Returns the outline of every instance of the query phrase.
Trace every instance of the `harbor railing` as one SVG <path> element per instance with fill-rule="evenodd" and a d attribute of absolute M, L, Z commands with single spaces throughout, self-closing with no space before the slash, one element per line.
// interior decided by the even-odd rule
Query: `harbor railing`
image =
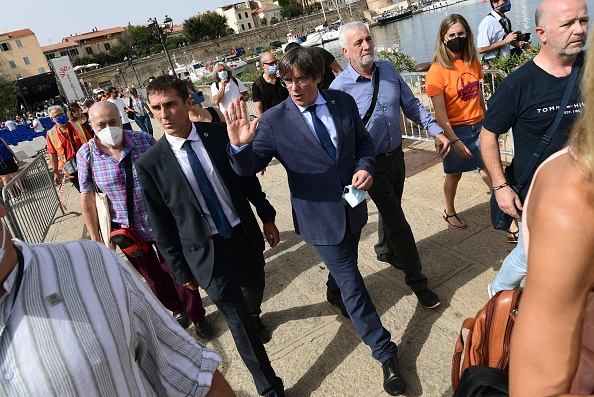
<path fill-rule="evenodd" d="M 426 72 L 409 72 L 401 74 L 405 81 L 425 108 L 434 113 L 432 102 L 425 90 L 425 84 Z M 401 111 L 401 126 L 403 138 L 407 139 L 423 141 L 433 141 L 433 138 L 426 129 L 410 120 Z M 490 98 L 498 85 L 507 75 L 503 70 L 497 69 L 483 69 L 484 78 L 479 85 L 486 101 Z M 511 130 L 506 133 L 499 136 L 500 153 L 505 157 L 513 158 L 513 136 Z M 212 100 L 210 86 L 198 86 L 198 90 L 202 90 L 205 98 L 204 107 L 215 106 Z M 253 101 L 250 99 L 247 103 L 248 114 L 256 116 L 256 113 Z M 253 83 L 245 82 L 244 84 L 251 94 L 251 88 Z"/>
<path fill-rule="evenodd" d="M 14 237 L 30 243 L 39 243 L 44 241 L 50 227 L 56 219 L 55 214 L 61 210 L 61 217 L 66 215 L 60 201 L 44 155 L 39 155 L 2 188 L 2 201 L 7 213 L 6 218 L 8 227 Z"/>

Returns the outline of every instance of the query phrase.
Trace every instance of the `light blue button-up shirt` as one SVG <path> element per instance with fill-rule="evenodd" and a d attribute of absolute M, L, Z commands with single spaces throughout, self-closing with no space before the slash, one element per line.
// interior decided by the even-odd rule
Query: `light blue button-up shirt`
<path fill-rule="evenodd" d="M 334 145 L 336 149 L 338 146 L 336 129 L 325 99 L 318 90 L 318 95 L 316 100 L 314 104 L 318 105 L 316 109 L 316 114 L 325 126 Z M 305 107 L 300 106 L 296 104 L 296 105 L 310 130 L 315 138 L 319 143 L 319 139 L 315 130 L 311 113 L 307 110 L 309 106 Z"/>
<path fill-rule="evenodd" d="M 376 105 L 371 117 L 366 127 L 374 142 L 376 155 L 392 151 L 398 148 L 402 142 L 402 132 L 400 128 L 400 109 L 412 121 L 423 126 L 434 137 L 443 131 L 431 114 L 415 96 L 410 88 L 394 67 L 389 61 L 376 61 L 372 79 L 377 76 L 377 70 L 380 69 L 380 80 L 378 97 Z M 332 82 L 330 88 L 343 91 L 351 95 L 357 103 L 361 119 L 370 107 L 373 95 L 374 81 L 362 76 L 350 65 Z"/>

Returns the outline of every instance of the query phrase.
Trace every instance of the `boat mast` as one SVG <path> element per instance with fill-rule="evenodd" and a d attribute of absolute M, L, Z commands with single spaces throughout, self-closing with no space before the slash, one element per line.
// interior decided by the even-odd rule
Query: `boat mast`
<path fill-rule="evenodd" d="M 322 11 L 324 19 L 324 24 L 327 25 L 327 21 L 325 12 L 324 7 L 324 0 L 320 0 L 320 3 L 322 7 Z"/>
<path fill-rule="evenodd" d="M 338 4 L 337 0 L 334 0 L 334 1 L 336 8 L 337 13 L 339 18 L 339 20 L 342 24 L 343 21 L 340 13 Z"/>

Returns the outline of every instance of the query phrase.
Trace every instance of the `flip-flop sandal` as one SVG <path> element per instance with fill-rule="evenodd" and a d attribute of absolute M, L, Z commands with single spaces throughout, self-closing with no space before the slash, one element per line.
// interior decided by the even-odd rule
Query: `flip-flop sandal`
<path fill-rule="evenodd" d="M 444 215 L 442 215 L 443 220 L 451 227 L 459 229 L 464 229 L 468 227 L 468 225 L 465 225 L 463 221 L 457 216 L 457 213 L 451 214 L 453 215 L 448 215 L 445 209 L 444 210 Z M 453 217 L 462 225 L 458 226 L 453 224 L 448 219 L 452 217 Z"/>
<path fill-rule="evenodd" d="M 513 232 L 512 233 L 509 229 L 507 232 L 509 234 L 507 237 L 509 243 L 518 243 L 519 233 L 519 228 L 517 231 Z M 509 236 L 510 235 L 512 236 Z"/>

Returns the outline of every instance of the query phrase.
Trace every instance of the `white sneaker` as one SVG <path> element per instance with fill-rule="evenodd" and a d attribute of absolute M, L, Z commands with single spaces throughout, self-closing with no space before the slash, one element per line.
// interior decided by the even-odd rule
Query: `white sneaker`
<path fill-rule="evenodd" d="M 494 289 L 493 291 L 492 283 L 491 283 L 487 285 L 487 290 L 489 298 L 489 299 L 493 298 L 493 297 L 495 294 Z"/>

